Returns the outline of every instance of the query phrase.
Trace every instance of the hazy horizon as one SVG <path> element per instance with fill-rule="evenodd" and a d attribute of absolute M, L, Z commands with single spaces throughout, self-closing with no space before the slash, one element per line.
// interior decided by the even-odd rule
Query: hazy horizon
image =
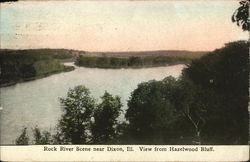
<path fill-rule="evenodd" d="M 1 42 L 1 49 L 65 49 L 95 52 L 126 52 L 149 51 L 181 50 L 190 51 L 211 51 L 223 47 L 225 43 L 240 40 L 247 40 L 249 36 L 249 32 L 244 32 L 236 24 L 231 22 L 231 17 L 234 11 L 239 6 L 238 2 L 233 0 L 229 1 L 220 0 L 216 1 L 201 1 L 196 1 L 69 1 L 25 2 L 5 3 L 1 4 L 0 30 Z"/>

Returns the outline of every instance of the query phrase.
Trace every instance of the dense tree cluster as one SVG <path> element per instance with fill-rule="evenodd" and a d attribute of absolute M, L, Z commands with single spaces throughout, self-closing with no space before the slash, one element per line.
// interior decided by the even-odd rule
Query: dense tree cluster
<path fill-rule="evenodd" d="M 183 71 L 182 77 L 178 80 L 171 78 L 167 78 L 161 81 L 152 81 L 140 84 L 137 89 L 133 92 L 128 104 L 129 108 L 127 111 L 126 116 L 129 122 L 130 133 L 137 142 L 142 141 L 141 143 L 156 143 L 155 139 L 166 141 L 162 143 L 171 144 L 175 143 L 167 140 L 175 137 L 177 142 L 204 144 L 246 144 L 248 140 L 248 82 L 249 66 L 248 51 L 249 43 L 245 41 L 239 41 L 232 43 L 228 43 L 224 48 L 216 50 L 202 57 L 201 59 L 195 60 Z M 169 136 L 171 131 L 173 131 L 173 137 Z M 169 128 L 167 128 L 169 122 L 171 123 Z M 165 135 L 163 131 L 169 131 Z M 183 123 L 188 123 L 184 127 Z M 165 140 L 161 138 L 166 136 Z"/>
<path fill-rule="evenodd" d="M 44 49 L 45 50 L 0 50 L 0 73 L 1 71 L 0 85 L 3 86 L 17 83 L 18 82 L 29 80 L 32 80 L 37 78 L 64 71 L 70 71 L 74 69 L 74 67 L 66 66 L 62 65 L 60 61 L 62 59 L 67 59 L 72 57 L 71 55 L 64 53 L 60 53 L 60 51 L 56 52 L 52 50 L 48 50 Z"/>
<path fill-rule="evenodd" d="M 40 133 L 35 128 L 35 143 L 45 143 L 66 144 L 70 143 L 77 144 L 247 144 L 248 140 L 248 83 L 249 65 L 248 52 L 249 42 L 243 41 L 229 43 L 223 48 L 214 51 L 196 60 L 192 61 L 183 71 L 182 75 L 178 80 L 172 77 L 168 77 L 160 81 L 153 80 L 139 84 L 137 88 L 132 92 L 130 97 L 125 115 L 126 122 L 122 123 L 118 122 L 122 107 L 119 96 L 114 97 L 107 92 L 103 95 L 101 103 L 97 104 L 95 100 L 91 97 L 88 89 L 83 86 L 79 86 L 69 90 L 67 97 L 60 100 L 64 111 L 58 125 L 57 133 L 51 137 L 48 133 Z M 16 144 L 27 144 L 28 138 L 25 128 L 19 138 L 17 139 Z"/>
<path fill-rule="evenodd" d="M 137 89 L 134 90 L 132 94 L 128 103 L 128 109 L 125 116 L 129 123 L 125 139 L 128 143 L 143 144 L 176 144 L 184 142 L 183 136 L 188 136 L 192 131 L 190 131 L 190 124 L 185 121 L 181 113 L 178 112 L 175 106 L 175 102 L 176 98 L 175 94 L 178 89 L 179 81 L 172 77 L 168 77 L 161 81 L 151 81 L 139 84 Z"/>
<path fill-rule="evenodd" d="M 116 57 L 98 56 L 100 57 L 86 56 L 80 55 L 76 60 L 75 64 L 79 66 L 89 67 L 106 68 L 136 68 L 147 67 L 162 66 L 178 64 L 189 63 L 194 59 L 192 57 L 184 56 L 153 56 L 139 57 L 135 56 L 127 57 Z"/>
<path fill-rule="evenodd" d="M 196 107 L 203 107 L 203 111 L 199 113 L 199 116 L 203 116 L 202 121 L 203 125 L 200 125 L 201 136 L 203 140 L 203 143 L 218 143 L 231 144 L 235 143 L 242 144 L 248 140 L 248 97 L 249 63 L 249 42 L 242 41 L 232 43 L 228 43 L 224 48 L 216 50 L 198 60 L 193 61 L 184 71 L 183 79 L 190 80 L 198 90 L 196 90 L 197 95 L 193 100 L 199 101 L 201 103 Z"/>
<path fill-rule="evenodd" d="M 112 143 L 116 143 L 117 138 L 119 134 L 119 129 L 117 128 L 119 124 L 118 119 L 120 115 L 122 110 L 121 109 L 122 105 L 119 97 L 118 96 L 114 97 L 106 91 L 102 97 L 101 96 L 102 101 L 96 108 L 93 116 L 94 122 L 93 122 L 91 127 L 92 137 L 92 143 L 105 144 Z"/>

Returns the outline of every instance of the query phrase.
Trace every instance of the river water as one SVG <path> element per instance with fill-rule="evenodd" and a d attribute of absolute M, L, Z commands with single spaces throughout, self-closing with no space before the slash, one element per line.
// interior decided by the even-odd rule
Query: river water
<path fill-rule="evenodd" d="M 1 117 L 0 120 L 0 130 L 1 144 L 14 144 L 17 137 L 21 132 L 24 127 L 32 128 L 36 126 L 36 125 L 43 130 L 53 131 L 56 124 L 62 113 L 59 100 L 60 97 L 65 97 L 69 88 L 72 88 L 78 85 L 84 85 L 90 89 L 92 95 L 98 102 L 106 90 L 113 95 L 119 95 L 123 104 L 123 109 L 126 110 L 127 106 L 127 101 L 132 91 L 136 88 L 139 83 L 155 79 L 156 80 L 160 80 L 168 76 L 178 77 L 185 66 L 183 65 L 176 65 L 174 66 L 137 69 L 105 69 L 91 68 L 77 67 L 74 71 L 56 74 L 48 77 L 32 81 L 17 84 L 13 86 L 5 87 L 1 88 L 1 92 L 0 96 L 2 109 L 0 112 Z"/>

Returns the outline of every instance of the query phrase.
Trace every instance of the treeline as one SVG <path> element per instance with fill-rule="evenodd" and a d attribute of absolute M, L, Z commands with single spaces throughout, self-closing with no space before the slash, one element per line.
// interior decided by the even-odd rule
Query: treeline
<path fill-rule="evenodd" d="M 0 54 L 12 54 L 12 55 L 16 54 L 27 55 L 31 55 L 28 57 L 31 57 L 35 59 L 49 59 L 47 58 L 54 59 L 69 59 L 73 57 L 74 56 L 74 52 L 78 52 L 73 50 L 59 49 L 30 49 L 18 50 L 4 49 L 0 49 Z"/>
<path fill-rule="evenodd" d="M 16 144 L 27 144 L 31 143 L 36 144 L 220 144 L 234 144 L 239 145 L 248 143 L 249 114 L 248 113 L 248 84 L 249 66 L 248 51 L 249 43 L 244 41 L 237 41 L 239 42 L 228 43 L 224 48 L 216 50 L 197 60 L 194 60 L 187 68 L 183 70 L 182 76 L 178 79 L 172 77 L 168 77 L 160 81 L 153 80 L 139 84 L 137 88 L 132 92 L 128 102 L 128 108 L 125 113 L 125 117 L 126 121 L 122 123 L 118 122 L 118 118 L 122 112 L 120 98 L 112 95 L 106 92 L 101 99 L 101 103 L 96 103 L 94 98 L 92 98 L 88 89 L 83 86 L 79 86 L 69 90 L 67 97 L 60 99 L 61 104 L 63 109 L 63 113 L 56 128 L 56 133 L 52 135 L 48 132 L 42 132 L 37 128 L 33 129 L 33 140 L 31 142 L 25 127 L 20 136 L 16 139 Z"/>
<path fill-rule="evenodd" d="M 19 82 L 36 79 L 37 78 L 43 77 L 56 73 L 66 71 L 70 71 L 74 69 L 74 67 L 66 66 L 64 66 L 61 62 L 61 60 L 72 58 L 72 55 L 71 55 L 64 53 L 57 53 L 50 50 L 0 50 L 0 66 L 1 74 L 0 85 L 2 86 L 6 86 L 14 84 L 18 82 Z"/>
<path fill-rule="evenodd" d="M 117 57 L 97 56 L 85 56 L 81 55 L 79 56 L 78 56 L 75 62 L 76 65 L 81 66 L 87 67 L 106 68 L 136 68 L 149 67 L 162 66 L 180 64 L 185 64 L 189 63 L 194 59 L 193 57 L 183 56 L 155 56 L 139 57 L 135 56 L 125 57 Z"/>

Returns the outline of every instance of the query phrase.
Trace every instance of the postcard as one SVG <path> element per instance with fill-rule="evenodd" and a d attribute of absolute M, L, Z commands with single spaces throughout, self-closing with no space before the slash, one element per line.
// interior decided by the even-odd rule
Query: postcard
<path fill-rule="evenodd" d="M 1 0 L 0 8 L 0 145 L 1 161 L 245 161 L 249 160 L 249 24 L 249 0 L 94 0 Z"/>

